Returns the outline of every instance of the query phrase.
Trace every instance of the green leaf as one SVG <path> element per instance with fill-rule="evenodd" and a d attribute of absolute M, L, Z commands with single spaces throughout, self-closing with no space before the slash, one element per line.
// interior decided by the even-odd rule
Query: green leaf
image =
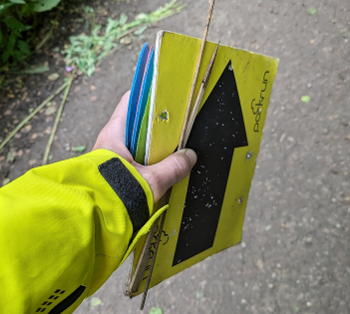
<path fill-rule="evenodd" d="M 95 70 L 95 66 L 93 66 L 89 67 L 86 71 L 86 72 L 89 77 L 93 74 Z"/>
<path fill-rule="evenodd" d="M 102 302 L 99 298 L 95 297 L 92 297 L 90 301 L 91 306 L 94 307 L 99 306 Z"/>
<path fill-rule="evenodd" d="M 310 103 L 311 99 L 312 98 L 308 95 L 305 95 L 301 97 L 301 101 L 305 103 Z"/>
<path fill-rule="evenodd" d="M 28 55 L 31 53 L 27 43 L 26 42 L 22 40 L 18 40 L 17 45 L 17 46 L 23 54 Z"/>
<path fill-rule="evenodd" d="M 144 26 L 134 32 L 135 35 L 141 35 L 147 28 L 147 26 Z"/>
<path fill-rule="evenodd" d="M 84 6 L 82 7 L 85 13 L 94 13 L 94 9 L 90 6 Z"/>
<path fill-rule="evenodd" d="M 317 14 L 317 9 L 313 7 L 309 7 L 311 8 L 308 8 L 307 12 L 309 13 L 307 14 L 314 15 L 316 12 Z"/>
<path fill-rule="evenodd" d="M 59 26 L 59 22 L 56 20 L 50 20 L 50 22 L 52 25 Z"/>
<path fill-rule="evenodd" d="M 8 39 L 6 49 L 7 51 L 11 52 L 14 46 L 16 41 L 16 37 L 13 35 L 11 35 Z"/>
<path fill-rule="evenodd" d="M 34 68 L 28 68 L 22 71 L 21 72 L 21 73 L 28 74 L 34 74 L 43 73 L 48 71 L 51 69 L 47 66 L 43 65 L 39 65 Z"/>
<path fill-rule="evenodd" d="M 163 312 L 161 308 L 157 307 L 152 307 L 149 313 L 150 314 L 162 314 Z"/>
<path fill-rule="evenodd" d="M 149 18 L 149 16 L 148 15 L 144 13 L 142 13 L 138 14 L 135 18 L 135 20 L 148 20 Z"/>
<path fill-rule="evenodd" d="M 37 0 L 33 7 L 33 11 L 38 12 L 48 11 L 49 10 L 56 6 L 61 0 Z"/>
<path fill-rule="evenodd" d="M 22 60 L 24 59 L 26 55 L 25 55 L 19 50 L 15 49 L 12 54 L 17 60 Z"/>
<path fill-rule="evenodd" d="M 112 29 L 117 28 L 119 25 L 119 21 L 116 21 L 110 18 L 108 18 L 108 22 L 105 32 L 105 34 L 109 34 L 110 33 Z"/>
<path fill-rule="evenodd" d="M 73 151 L 75 152 L 82 153 L 86 150 L 86 146 L 82 146 L 84 145 L 80 146 L 77 146 L 72 148 Z M 92 305 L 93 306 L 99 305 L 101 302 L 101 300 L 97 298 L 92 298 L 91 301 L 91 305 L 92 303 L 94 299 L 94 302 L 97 302 L 96 299 L 100 302 L 99 303 L 95 305 Z"/>
<path fill-rule="evenodd" d="M 18 4 L 26 4 L 26 2 L 22 0 L 10 0 L 10 2 Z"/>
<path fill-rule="evenodd" d="M 124 32 L 125 31 L 132 28 L 137 26 L 143 23 L 142 22 L 141 20 L 136 20 L 134 21 L 124 25 L 123 28 Z"/>
<path fill-rule="evenodd" d="M 15 153 L 13 149 L 11 149 L 8 153 L 6 159 L 7 162 L 13 162 L 15 158 Z"/>
<path fill-rule="evenodd" d="M 10 53 L 11 52 L 7 50 L 2 54 L 1 58 L 3 62 L 5 62 L 9 59 Z"/>
<path fill-rule="evenodd" d="M 18 29 L 19 30 L 24 29 L 25 27 L 21 22 L 15 19 L 10 17 L 6 17 L 4 20 L 5 24 L 10 28 L 14 30 Z"/>
<path fill-rule="evenodd" d="M 127 21 L 128 18 L 123 12 L 120 16 L 120 17 L 119 21 L 120 25 L 124 25 Z"/>
<path fill-rule="evenodd" d="M 13 5 L 13 3 L 8 3 L 0 5 L 0 15 L 9 7 Z"/>

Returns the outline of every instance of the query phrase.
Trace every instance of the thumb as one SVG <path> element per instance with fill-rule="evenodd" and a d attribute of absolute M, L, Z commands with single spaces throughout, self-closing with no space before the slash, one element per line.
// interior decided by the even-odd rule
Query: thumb
<path fill-rule="evenodd" d="M 156 164 L 151 166 L 143 167 L 139 171 L 146 180 L 152 189 L 154 198 L 154 202 L 157 202 L 166 191 L 172 186 L 186 177 L 190 172 L 197 160 L 197 155 L 193 150 L 189 149 L 184 149 L 177 152 L 166 158 L 162 161 Z"/>

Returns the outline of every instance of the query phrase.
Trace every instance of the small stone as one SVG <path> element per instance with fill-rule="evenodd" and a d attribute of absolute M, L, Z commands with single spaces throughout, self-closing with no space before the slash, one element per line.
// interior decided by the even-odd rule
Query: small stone
<path fill-rule="evenodd" d="M 27 133 L 32 129 L 32 125 L 28 124 L 30 125 L 26 125 L 22 130 L 22 132 Z"/>
<path fill-rule="evenodd" d="M 55 81 L 61 76 L 57 73 L 53 73 L 49 75 L 48 78 L 49 81 Z"/>
<path fill-rule="evenodd" d="M 286 135 L 284 132 L 281 136 L 279 141 L 281 142 L 279 143 L 282 143 Z"/>
<path fill-rule="evenodd" d="M 120 40 L 121 43 L 125 45 L 128 45 L 132 43 L 132 39 L 128 36 Z"/>
<path fill-rule="evenodd" d="M 309 237 L 306 239 L 306 243 L 312 243 L 312 237 Z"/>
<path fill-rule="evenodd" d="M 53 106 L 49 107 L 45 110 L 45 115 L 52 115 L 54 112 L 55 114 L 56 108 Z"/>
<path fill-rule="evenodd" d="M 263 261 L 262 260 L 258 260 L 256 263 L 256 266 L 261 270 L 262 270 L 264 265 L 263 266 Z"/>
<path fill-rule="evenodd" d="M 36 162 L 36 160 L 34 159 L 32 159 L 28 161 L 29 166 L 33 166 Z"/>
<path fill-rule="evenodd" d="M 5 178 L 2 183 L 3 186 L 9 183 L 10 182 L 10 178 Z"/>

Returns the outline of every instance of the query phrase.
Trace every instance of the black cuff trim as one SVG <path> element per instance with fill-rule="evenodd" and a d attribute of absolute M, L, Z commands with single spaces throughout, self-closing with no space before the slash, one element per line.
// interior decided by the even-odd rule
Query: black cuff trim
<path fill-rule="evenodd" d="M 98 166 L 101 174 L 119 197 L 124 204 L 127 210 L 133 225 L 133 230 L 135 234 L 149 219 L 149 212 L 147 198 L 143 189 L 139 183 L 121 161 L 119 158 L 113 158 Z"/>

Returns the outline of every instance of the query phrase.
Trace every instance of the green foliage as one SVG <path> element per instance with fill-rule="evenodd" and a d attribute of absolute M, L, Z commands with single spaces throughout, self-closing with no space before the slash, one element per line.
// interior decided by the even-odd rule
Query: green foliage
<path fill-rule="evenodd" d="M 157 307 L 152 307 L 149 313 L 150 314 L 162 314 L 163 312 L 163 310 L 161 308 Z"/>
<path fill-rule="evenodd" d="M 16 61 L 19 61 L 28 56 L 30 52 L 28 45 L 22 38 L 22 33 L 32 28 L 29 26 L 24 24 L 18 20 L 8 15 L 4 17 L 0 16 L 1 20 L 0 21 L 2 27 L 0 29 L 0 51 L 2 51 L 1 58 L 1 62 L 5 63 L 11 58 Z M 20 0 L 13 0 L 18 1 Z"/>
<path fill-rule="evenodd" d="M 36 12 L 41 12 L 50 10 L 58 4 L 61 0 L 35 0 L 33 4 L 33 11 Z M 20 1 L 22 0 L 18 0 Z"/>
<path fill-rule="evenodd" d="M 33 22 L 38 12 L 46 11 L 51 9 L 58 4 L 62 0 L 0 0 L 0 64 L 7 65 L 14 64 L 26 58 L 31 54 L 30 45 L 30 36 L 28 36 L 28 31 L 32 29 Z"/>
<path fill-rule="evenodd" d="M 301 97 L 301 101 L 305 103 L 310 103 L 311 99 L 312 98 L 308 95 L 305 95 Z"/>
<path fill-rule="evenodd" d="M 180 12 L 185 6 L 175 3 L 177 0 L 174 0 L 169 3 L 161 7 L 149 14 L 142 13 L 135 17 L 134 21 L 127 23 L 128 18 L 125 14 L 121 14 L 119 20 L 116 20 L 109 18 L 106 27 L 99 25 L 93 26 L 90 36 L 83 34 L 70 37 L 70 45 L 66 46 L 63 52 L 66 56 L 66 62 L 68 66 L 75 65 L 84 73 L 86 73 L 90 77 L 95 70 L 96 64 L 106 56 L 112 49 L 117 47 L 119 40 L 129 34 L 140 35 L 151 25 L 169 16 Z M 88 6 L 85 11 L 88 13 L 92 13 Z"/>
<path fill-rule="evenodd" d="M 82 153 L 86 150 L 86 146 L 81 145 L 81 146 L 74 147 L 71 149 L 75 152 Z M 91 302 L 93 302 L 94 299 L 98 299 L 96 298 L 92 298 Z M 99 305 L 101 303 L 100 301 Z"/>
<path fill-rule="evenodd" d="M 317 13 L 317 9 L 313 7 L 311 7 L 307 9 L 307 12 L 311 15 L 315 15 L 313 14 Z"/>
<path fill-rule="evenodd" d="M 96 297 L 92 297 L 90 301 L 91 307 L 95 307 L 101 305 L 102 302 L 101 299 L 100 299 Z"/>

